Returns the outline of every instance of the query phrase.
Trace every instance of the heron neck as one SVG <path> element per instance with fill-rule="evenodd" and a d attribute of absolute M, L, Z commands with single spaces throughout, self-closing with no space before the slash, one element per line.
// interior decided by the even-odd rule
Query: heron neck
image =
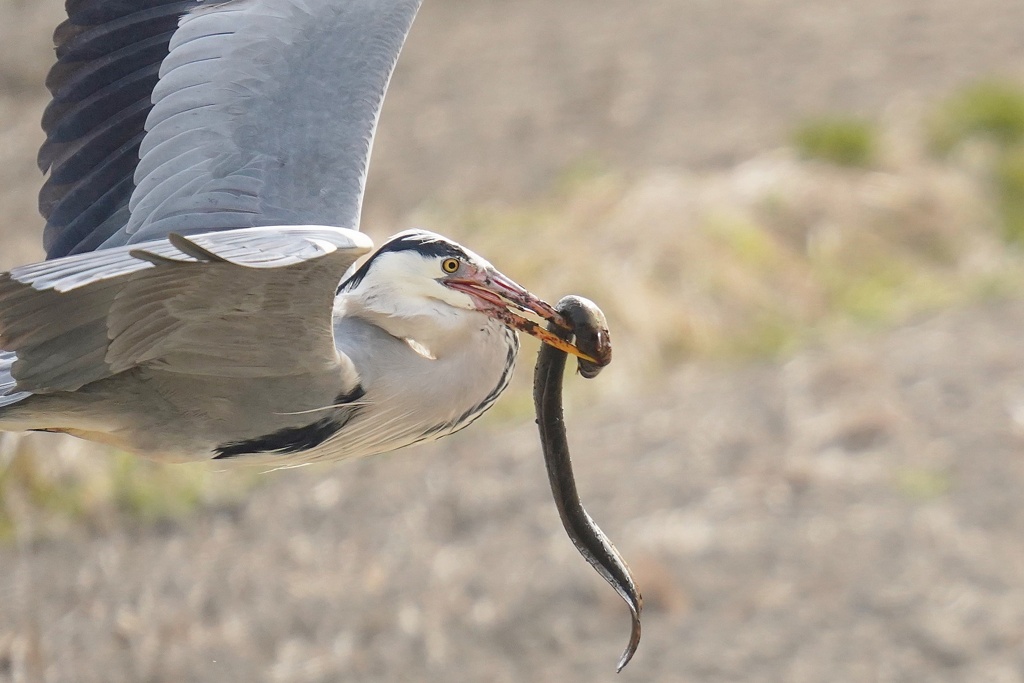
<path fill-rule="evenodd" d="M 402 315 L 377 310 L 371 307 L 363 305 L 357 300 L 350 300 L 342 309 L 344 318 L 362 320 L 379 328 L 392 337 L 403 342 L 407 347 L 412 341 L 414 350 L 419 347 L 421 355 L 434 359 L 441 359 L 452 353 L 465 339 L 467 328 L 466 321 L 454 316 L 443 316 L 426 314 Z"/>
<path fill-rule="evenodd" d="M 351 311 L 335 316 L 334 324 L 335 340 L 339 350 L 351 359 L 367 392 L 367 399 L 389 407 L 392 411 L 409 415 L 409 421 L 424 427 L 449 423 L 455 425 L 464 416 L 480 406 L 482 402 L 492 402 L 507 384 L 518 349 L 516 335 L 500 324 L 486 317 L 464 329 L 458 342 L 451 342 L 443 351 L 434 351 L 436 358 L 430 358 L 416 351 L 392 324 L 388 330 L 379 324 L 379 317 Z"/>

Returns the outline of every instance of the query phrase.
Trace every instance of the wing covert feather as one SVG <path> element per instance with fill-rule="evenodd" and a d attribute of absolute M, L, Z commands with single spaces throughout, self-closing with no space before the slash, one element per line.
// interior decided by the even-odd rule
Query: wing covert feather
<path fill-rule="evenodd" d="M 320 226 L 288 226 L 238 230 L 153 241 L 28 265 L 0 275 L 0 351 L 17 354 L 9 366 L 15 390 L 42 393 L 71 390 L 140 365 L 151 364 L 169 372 L 230 377 L 282 376 L 337 366 L 348 362 L 338 356 L 333 339 L 332 312 L 336 287 L 351 264 L 373 247 L 369 237 L 354 231 Z"/>

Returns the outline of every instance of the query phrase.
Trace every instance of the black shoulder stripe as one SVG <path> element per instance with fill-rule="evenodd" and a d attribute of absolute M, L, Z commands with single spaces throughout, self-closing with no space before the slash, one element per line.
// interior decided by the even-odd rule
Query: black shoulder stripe
<path fill-rule="evenodd" d="M 308 451 L 322 444 L 340 431 L 360 409 L 357 405 L 346 410 L 321 419 L 306 426 L 282 429 L 253 439 L 225 443 L 216 448 L 214 459 L 224 459 L 253 454 L 264 453 L 290 454 Z M 340 406 L 357 401 L 365 395 L 365 391 L 361 385 L 357 385 L 350 391 L 339 395 L 335 400 L 335 405 Z"/>
<path fill-rule="evenodd" d="M 357 384 L 352 390 L 338 395 L 335 400 L 335 405 L 339 406 L 357 401 L 365 396 L 365 391 L 361 384 Z"/>
<path fill-rule="evenodd" d="M 266 435 L 247 440 L 225 443 L 215 449 L 217 454 L 213 459 L 226 459 L 248 454 L 267 453 L 289 454 L 306 451 L 322 444 L 339 431 L 343 425 L 331 416 L 302 427 L 282 429 Z"/>

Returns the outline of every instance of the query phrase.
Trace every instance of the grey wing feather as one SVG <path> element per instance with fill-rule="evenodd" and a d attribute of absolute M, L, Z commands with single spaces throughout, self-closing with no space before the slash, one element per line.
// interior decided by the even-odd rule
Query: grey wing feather
<path fill-rule="evenodd" d="M 12 366 L 16 359 L 15 353 L 0 351 L 0 408 L 17 402 L 29 396 L 29 392 L 21 392 L 15 391 L 15 387 L 16 383 L 11 373 Z"/>
<path fill-rule="evenodd" d="M 128 222 L 127 204 L 134 189 L 133 174 L 137 165 L 146 117 L 152 107 L 151 94 L 157 82 L 159 66 L 168 53 L 168 45 L 182 14 L 196 6 L 196 0 L 140 0 L 136 2 L 114 2 L 110 0 L 76 0 L 66 3 L 68 18 L 54 33 L 57 60 L 46 80 L 52 99 L 43 116 L 42 125 L 47 137 L 38 155 L 39 167 L 50 174 L 39 195 L 40 211 L 47 220 L 43 241 L 50 259 L 94 249 Z"/>
<path fill-rule="evenodd" d="M 331 321 L 336 286 L 353 262 L 372 248 L 372 241 L 362 233 L 338 228 L 299 226 L 239 230 L 154 241 L 28 265 L 0 275 L 0 350 L 0 372 L 7 358 L 7 375 L 17 382 L 5 391 L 36 392 L 69 391 L 142 364 L 152 364 L 170 372 L 231 377 L 279 376 L 346 364 L 336 352 Z"/>
<path fill-rule="evenodd" d="M 39 198 L 47 224 L 44 240 L 49 258 L 159 238 L 173 232 L 185 234 L 259 226 L 319 224 L 358 228 L 363 189 L 379 111 L 393 68 L 421 0 L 78 0 L 67 3 L 69 18 L 55 33 L 59 57 L 47 80 L 54 98 L 43 119 L 48 138 L 40 152 L 40 166 L 51 174 Z"/>
<path fill-rule="evenodd" d="M 130 203 L 131 221 L 111 241 L 119 243 L 149 240 L 172 231 L 184 234 L 250 226 L 312 223 L 358 228 L 369 155 L 381 103 L 402 44 L 421 1 L 417 0 L 236 0 L 206 5 L 184 16 L 172 40 L 156 86 Z"/>

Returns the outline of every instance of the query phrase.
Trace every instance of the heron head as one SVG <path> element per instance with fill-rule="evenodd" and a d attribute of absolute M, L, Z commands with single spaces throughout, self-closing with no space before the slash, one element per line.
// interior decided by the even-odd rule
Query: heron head
<path fill-rule="evenodd" d="M 587 358 L 579 349 L 520 313 L 529 313 L 568 330 L 567 322 L 551 306 L 497 270 L 487 260 L 453 241 L 428 231 L 410 230 L 398 234 L 387 241 L 342 284 L 339 291 L 358 292 L 362 294 L 363 305 L 371 307 L 376 313 L 396 318 L 414 319 L 429 316 L 438 324 L 456 325 L 459 320 L 474 320 L 478 314 L 490 317 L 512 328 L 524 331 L 557 348 L 580 357 Z"/>

